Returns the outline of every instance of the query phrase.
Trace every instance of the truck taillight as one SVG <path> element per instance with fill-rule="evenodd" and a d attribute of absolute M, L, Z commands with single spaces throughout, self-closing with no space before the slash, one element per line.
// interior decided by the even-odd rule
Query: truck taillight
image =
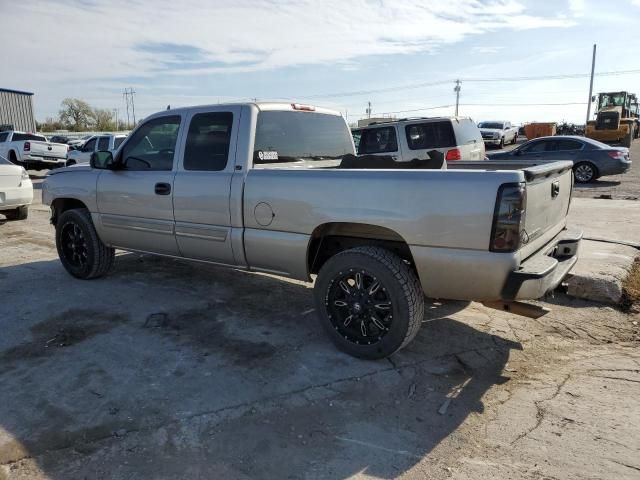
<path fill-rule="evenodd" d="M 26 141 L 24 143 L 23 150 L 26 151 L 30 151 L 30 142 Z"/>
<path fill-rule="evenodd" d="M 459 160 L 461 159 L 461 154 L 460 149 L 456 148 L 447 151 L 445 159 L 448 161 Z"/>
<path fill-rule="evenodd" d="M 524 228 L 526 197 L 526 190 L 525 183 L 509 183 L 503 185 L 499 188 L 495 206 L 492 231 L 491 236 L 490 251 L 503 253 L 517 251 L 520 247 L 522 237 L 524 233 Z"/>
<path fill-rule="evenodd" d="M 292 103 L 291 106 L 294 110 L 305 111 L 315 111 L 315 106 L 309 105 L 305 105 L 296 103 Z"/>

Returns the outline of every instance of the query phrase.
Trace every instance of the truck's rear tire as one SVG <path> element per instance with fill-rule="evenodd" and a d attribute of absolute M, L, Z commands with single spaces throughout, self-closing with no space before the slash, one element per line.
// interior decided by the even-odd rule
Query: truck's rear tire
<path fill-rule="evenodd" d="M 56 222 L 56 245 L 59 257 L 64 267 L 72 276 L 82 279 L 91 279 L 103 276 L 112 268 L 115 256 L 115 250 L 103 244 L 98 236 L 92 221 L 89 211 L 85 209 L 71 209 L 62 213 Z"/>
<path fill-rule="evenodd" d="M 320 270 L 314 288 L 315 301 L 322 326 L 339 349 L 355 357 L 370 359 L 379 359 L 387 357 L 407 345 L 417 334 L 424 316 L 424 296 L 417 276 L 401 258 L 386 249 L 375 247 L 357 247 L 337 254 L 329 259 Z"/>
<path fill-rule="evenodd" d="M 12 210 L 4 211 L 3 213 L 8 220 L 24 220 L 28 218 L 28 206 L 25 205 Z"/>

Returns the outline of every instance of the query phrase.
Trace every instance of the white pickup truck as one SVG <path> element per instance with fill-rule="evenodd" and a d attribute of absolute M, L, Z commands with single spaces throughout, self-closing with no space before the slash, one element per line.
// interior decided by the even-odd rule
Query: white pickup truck
<path fill-rule="evenodd" d="M 518 128 L 513 126 L 509 121 L 484 121 L 477 124 L 480 130 L 483 140 L 486 145 L 495 145 L 502 149 L 507 144 L 513 144 L 517 143 L 518 135 Z"/>
<path fill-rule="evenodd" d="M 79 149 L 69 151 L 67 165 L 70 166 L 76 164 L 88 164 L 90 160 L 91 154 L 97 151 L 115 151 L 122 143 L 126 137 L 126 135 L 107 134 L 106 134 L 89 137 Z"/>
<path fill-rule="evenodd" d="M 116 248 L 204 262 L 309 281 L 316 274 L 314 292 L 319 320 L 335 344 L 347 353 L 364 358 L 384 358 L 408 344 L 415 336 L 424 318 L 425 297 L 483 301 L 499 308 L 539 315 L 537 307 L 517 301 L 539 298 L 558 286 L 576 262 L 581 233 L 565 229 L 572 188 L 572 162 L 521 163 L 512 169 L 499 162 L 468 161 L 457 170 L 443 170 L 427 161 L 398 162 L 399 169 L 367 169 L 378 157 L 357 157 L 349 129 L 339 112 L 299 104 L 249 103 L 184 108 L 160 112 L 145 119 L 116 152 L 94 152 L 90 164 L 51 171 L 42 185 L 43 203 L 51 206 L 59 257 L 66 270 L 76 278 L 89 279 L 105 275 L 114 264 Z"/>
<path fill-rule="evenodd" d="M 35 134 L 15 131 L 4 131 L 0 133 L 0 156 L 4 157 L 13 163 L 29 169 L 41 170 L 62 167 L 66 165 L 67 159 L 68 146 L 64 144 L 52 143 L 48 142 L 45 136 Z"/>

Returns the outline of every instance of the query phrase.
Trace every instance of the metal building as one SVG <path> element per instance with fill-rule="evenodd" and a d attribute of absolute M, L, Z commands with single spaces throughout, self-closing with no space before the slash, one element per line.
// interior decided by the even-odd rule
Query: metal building
<path fill-rule="evenodd" d="M 33 109 L 33 93 L 8 89 L 0 88 L 0 131 L 11 129 L 28 132 L 36 132 L 36 127 Z"/>

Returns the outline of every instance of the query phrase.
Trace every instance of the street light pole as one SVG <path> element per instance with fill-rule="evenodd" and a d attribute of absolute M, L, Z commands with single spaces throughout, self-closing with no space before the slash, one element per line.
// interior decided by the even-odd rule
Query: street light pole
<path fill-rule="evenodd" d="M 459 79 L 455 81 L 456 85 L 454 88 L 454 92 L 456 93 L 456 95 L 455 116 L 457 117 L 459 112 L 459 99 L 461 87 L 461 82 Z"/>

